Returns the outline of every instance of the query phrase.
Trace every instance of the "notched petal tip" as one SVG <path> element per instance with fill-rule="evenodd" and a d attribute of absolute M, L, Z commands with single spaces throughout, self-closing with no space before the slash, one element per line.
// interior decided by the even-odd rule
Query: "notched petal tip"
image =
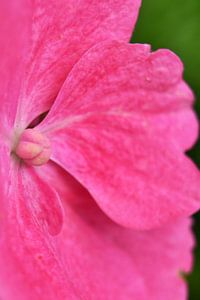
<path fill-rule="evenodd" d="M 149 78 L 151 78 L 157 86 L 157 89 L 165 89 L 176 84 L 180 81 L 181 81 L 183 73 L 183 64 L 179 57 L 174 53 L 171 51 L 167 49 L 160 49 L 152 53 L 149 57 L 147 66 L 147 71 Z"/>

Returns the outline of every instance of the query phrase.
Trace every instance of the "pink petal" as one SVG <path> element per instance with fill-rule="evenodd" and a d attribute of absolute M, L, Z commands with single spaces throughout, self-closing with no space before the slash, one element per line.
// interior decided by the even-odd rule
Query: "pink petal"
<path fill-rule="evenodd" d="M 63 215 L 62 206 L 58 195 L 55 191 L 51 189 L 49 185 L 39 178 L 38 177 L 33 168 L 24 166 L 20 168 L 19 172 L 18 195 L 23 198 L 17 200 L 22 202 L 26 199 L 32 199 L 32 201 L 27 200 L 30 207 L 30 210 L 37 223 L 42 227 L 46 228 L 51 235 L 57 235 L 61 231 L 63 222 Z"/>
<path fill-rule="evenodd" d="M 121 43 L 114 42 L 100 44 L 87 52 L 71 72 L 48 116 L 40 126 L 40 130 L 48 135 L 52 143 L 53 150 L 52 159 L 68 171 L 86 187 L 103 210 L 115 221 L 126 226 L 136 228 L 151 228 L 180 216 L 187 216 L 200 208 L 200 192 L 199 188 L 200 176 L 199 172 L 189 159 L 184 156 L 182 148 L 188 148 L 195 141 L 197 134 L 197 122 L 192 110 L 193 96 L 191 91 L 182 80 L 182 64 L 175 54 L 167 50 L 160 50 L 150 55 L 148 45 L 128 45 Z M 180 134 L 180 130 L 188 124 L 186 116 L 190 116 L 193 124 Z"/>
<path fill-rule="evenodd" d="M 48 111 L 68 73 L 84 52 L 88 50 L 91 46 L 101 41 L 108 39 L 116 39 L 128 41 L 130 38 L 136 21 L 141 0 L 104 0 L 98 1 L 82 0 L 78 1 L 72 0 L 50 0 L 48 1 L 36 0 L 33 4 L 32 45 L 32 48 L 27 69 L 28 77 L 25 83 L 20 102 L 20 109 L 17 120 L 20 126 L 26 126 L 36 117 L 43 112 Z"/>
<path fill-rule="evenodd" d="M 27 50 L 28 37 L 28 33 L 30 18 L 30 13 L 28 4 L 26 0 L 13 1 L 9 1 L 1 0 L 0 3 L 0 79 L 0 99 L 1 109 L 0 113 L 1 117 L 1 135 L 7 135 L 10 127 L 13 126 L 20 89 L 21 79 L 23 76 L 23 65 L 25 56 L 24 54 Z"/>
<path fill-rule="evenodd" d="M 107 218 L 98 208 L 85 190 L 67 174 L 52 164 L 48 164 L 37 169 L 39 176 L 43 176 L 59 194 L 65 208 L 64 226 L 61 233 L 56 238 L 48 234 L 40 224 L 36 222 L 31 207 L 28 203 L 34 203 L 35 197 L 31 192 L 25 199 L 15 193 L 14 188 L 17 178 L 11 178 L 12 185 L 9 196 L 6 200 L 8 204 L 6 214 L 0 221 L 4 225 L 0 238 L 0 296 L 5 300 L 35 300 L 39 299 L 46 300 L 75 300 L 84 299 L 91 300 L 95 299 L 102 300 L 108 299 L 115 300 L 135 299 L 140 300 L 168 300 L 174 296 L 176 300 L 186 299 L 186 286 L 178 272 L 188 272 L 191 267 L 191 250 L 193 246 L 193 241 L 188 220 L 181 220 L 162 229 L 146 232 L 138 232 L 120 227 Z"/>
<path fill-rule="evenodd" d="M 184 110 L 176 111 L 167 114 L 163 113 L 154 116 L 149 118 L 149 121 L 157 132 L 157 134 L 158 134 L 162 135 L 164 131 L 165 133 L 165 140 L 167 135 L 168 139 L 172 139 L 177 142 L 176 143 L 180 144 L 181 148 L 185 149 L 186 150 L 190 149 L 194 144 L 198 137 L 199 131 L 199 126 L 197 121 L 197 117 L 194 111 L 193 111 L 189 109 L 182 109 Z"/>
<path fill-rule="evenodd" d="M 1 169 L 1 187 L 3 191 L 1 199 L 1 211 L 0 226 L 1 230 L 0 241 L 0 249 L 1 253 L 0 260 L 0 298 L 7 300 L 18 300 L 55 299 L 57 290 L 59 293 L 59 299 L 67 299 L 67 294 L 72 300 L 76 299 L 72 290 L 71 285 L 65 272 L 65 267 L 62 262 L 56 247 L 56 239 L 53 235 L 57 234 L 61 229 L 61 220 L 63 217 L 60 206 L 58 201 L 59 197 L 43 180 L 39 179 L 33 168 L 26 168 L 18 170 L 16 165 L 10 165 L 7 161 L 8 153 L 1 150 L 1 166 L 7 164 L 6 169 L 7 173 L 3 174 Z M 2 200 L 5 201 L 3 206 Z"/>

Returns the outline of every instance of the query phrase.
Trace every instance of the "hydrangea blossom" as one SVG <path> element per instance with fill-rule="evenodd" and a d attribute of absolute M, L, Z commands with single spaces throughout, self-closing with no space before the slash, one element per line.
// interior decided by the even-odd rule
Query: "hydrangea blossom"
<path fill-rule="evenodd" d="M 35 300 L 68 299 L 107 300 L 186 299 L 187 290 L 181 272 L 191 271 L 193 239 L 190 231 L 191 223 L 187 217 L 200 208 L 199 172 L 184 152 L 192 146 L 198 135 L 198 124 L 192 108 L 193 94 L 182 78 L 183 66 L 178 57 L 168 50 L 151 51 L 148 45 L 128 44 L 138 13 L 141 0 L 79 0 L 34 0 L 0 1 L 0 76 L 1 121 L 0 134 L 0 183 L 1 197 L 0 226 L 0 300 Z"/>

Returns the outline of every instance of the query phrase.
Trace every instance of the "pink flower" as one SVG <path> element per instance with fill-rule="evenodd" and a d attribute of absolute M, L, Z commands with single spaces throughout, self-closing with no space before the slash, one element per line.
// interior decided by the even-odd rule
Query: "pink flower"
<path fill-rule="evenodd" d="M 128 44 L 140 5 L 140 0 L 79 0 L 35 0 L 1 1 L 0 3 L 0 79 L 1 118 L 0 143 L 0 180 L 1 200 L 0 223 L 0 299 L 5 300 L 66 300 L 132 300 L 185 299 L 187 291 L 180 272 L 189 272 L 191 267 L 193 240 L 190 230 L 190 221 L 185 218 L 200 208 L 199 171 L 183 153 L 195 143 L 198 132 L 198 124 L 192 108 L 193 94 L 182 78 L 183 67 L 176 55 L 166 49 L 151 53 L 148 45 Z"/>

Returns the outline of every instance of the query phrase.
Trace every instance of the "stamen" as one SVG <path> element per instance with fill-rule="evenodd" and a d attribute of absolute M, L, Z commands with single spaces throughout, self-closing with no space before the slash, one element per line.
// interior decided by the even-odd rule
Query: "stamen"
<path fill-rule="evenodd" d="M 16 147 L 15 151 L 16 155 L 28 164 L 31 165 L 39 166 L 45 164 L 49 160 L 51 153 L 51 146 L 48 138 L 41 133 L 35 129 L 26 129 L 22 134 L 19 139 L 19 141 Z"/>

